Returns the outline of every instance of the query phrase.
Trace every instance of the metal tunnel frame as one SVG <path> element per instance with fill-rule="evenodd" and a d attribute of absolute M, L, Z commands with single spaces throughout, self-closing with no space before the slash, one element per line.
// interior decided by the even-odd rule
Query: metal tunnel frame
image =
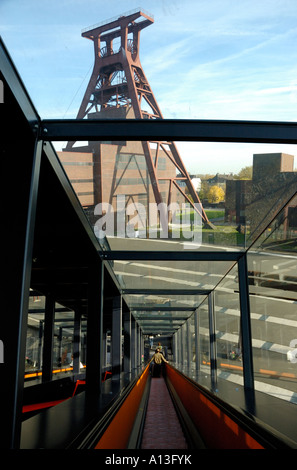
<path fill-rule="evenodd" d="M 90 340 L 87 351 L 88 365 L 86 375 L 87 390 L 93 395 L 100 395 L 101 384 L 103 335 L 102 324 L 102 314 L 104 298 L 103 290 L 106 277 L 115 283 L 110 292 L 113 304 L 114 351 L 113 370 L 115 376 L 120 372 L 120 331 L 122 327 L 129 341 L 125 343 L 124 368 L 127 372 L 136 367 L 143 350 L 142 334 L 129 309 L 122 299 L 123 292 L 119 291 L 109 263 L 115 260 L 202 260 L 231 261 L 238 265 L 243 356 L 244 385 L 248 410 L 252 412 L 254 405 L 254 384 L 252 358 L 250 312 L 247 274 L 246 253 L 234 251 L 222 252 L 174 252 L 116 251 L 106 252 L 101 250 L 79 204 L 78 200 L 61 166 L 50 141 L 130 139 L 128 140 L 151 140 L 229 142 L 297 143 L 297 123 L 271 122 L 165 120 L 127 120 L 123 121 L 109 120 L 55 120 L 41 119 L 34 107 L 2 41 L 0 45 L 0 77 L 4 90 L 4 104 L 0 103 L 7 111 L 9 102 L 11 114 L 5 116 L 4 131 L 0 138 L 5 175 L 13 174 L 13 182 L 16 188 L 16 201 L 5 209 L 4 217 L 3 270 L 6 279 L 1 285 L 2 310 L 0 318 L 0 333 L 4 348 L 4 362 L 0 363 L 1 377 L 5 377 L 5 386 L 0 389 L 1 427 L 7 431 L 0 445 L 5 448 L 19 448 L 21 429 L 21 413 L 24 373 L 24 360 L 26 340 L 26 322 L 28 310 L 28 300 L 34 251 L 34 233 L 39 222 L 38 199 L 39 184 L 42 177 L 42 162 L 46 161 L 62 197 L 60 201 L 68 210 L 76 232 L 75 241 L 67 240 L 70 244 L 68 252 L 63 254 L 67 259 L 69 267 L 75 267 L 70 258 L 77 256 L 76 263 L 82 263 L 78 268 L 85 273 L 80 279 L 89 286 L 87 293 L 90 308 L 87 323 Z M 202 291 L 208 296 L 209 324 L 211 343 L 211 369 L 213 388 L 216 383 L 215 329 L 213 310 L 213 291 Z M 174 334 L 174 357 L 182 362 L 188 343 L 182 339 L 186 335 L 187 323 Z M 48 296 L 46 332 L 45 338 L 50 352 L 52 307 L 49 291 Z M 15 159 L 4 158 L 9 150 L 18 156 L 19 172 L 15 172 Z M 51 357 L 44 356 L 45 374 L 51 374 Z M 78 240 L 81 244 L 82 256 L 74 250 Z M 57 236 L 56 241 L 63 244 L 65 240 Z M 87 267 L 83 264 L 84 256 L 88 260 Z M 79 332 L 79 319 L 78 315 L 76 331 Z M 196 333 L 198 329 L 197 312 L 196 313 Z M 18 222 L 17 228 L 14 222 L 17 216 Z M 196 363 L 198 369 L 199 363 L 197 354 Z M 42 233 L 47 243 L 46 233 Z"/>

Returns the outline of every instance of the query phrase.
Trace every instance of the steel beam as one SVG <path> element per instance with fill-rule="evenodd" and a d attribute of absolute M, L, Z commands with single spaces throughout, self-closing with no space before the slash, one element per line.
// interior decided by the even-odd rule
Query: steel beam
<path fill-rule="evenodd" d="M 82 141 L 102 141 L 107 140 L 120 141 L 158 141 L 162 140 L 171 141 L 194 141 L 246 143 L 276 143 L 297 144 L 297 123 L 291 122 L 248 121 L 206 120 L 175 120 L 169 119 L 147 120 L 142 119 L 116 120 L 94 120 L 77 119 L 67 120 L 41 120 L 41 138 L 50 141 L 65 141 L 69 140 Z"/>
<path fill-rule="evenodd" d="M 195 341 L 195 362 L 196 370 L 199 371 L 200 369 L 200 355 L 199 338 L 199 317 L 198 312 L 196 309 L 194 316 L 194 321 Z"/>
<path fill-rule="evenodd" d="M 229 262 L 236 261 L 242 256 L 242 251 L 227 251 L 223 252 L 217 251 L 191 251 L 189 250 L 179 251 L 122 251 L 112 250 L 99 253 L 103 260 L 126 260 L 133 261 L 138 260 L 146 261 L 144 260 L 153 261 L 231 261 Z"/>
<path fill-rule="evenodd" d="M 122 289 L 121 292 L 122 295 L 131 295 L 135 294 L 140 295 L 163 295 L 167 296 L 171 295 L 186 296 L 208 295 L 209 294 L 211 290 L 207 289 L 183 289 L 182 291 L 178 291 L 177 293 L 176 289 L 144 289 L 141 288 L 137 289 Z"/>
<path fill-rule="evenodd" d="M 210 353 L 211 375 L 211 383 L 214 390 L 216 389 L 217 379 L 217 362 L 216 345 L 215 322 L 214 296 L 213 291 L 208 297 L 208 301 L 209 323 L 209 327 L 210 349 Z"/>
<path fill-rule="evenodd" d="M 88 306 L 87 329 L 87 341 L 86 392 L 88 397 L 98 397 L 101 392 L 101 381 L 103 362 L 103 310 L 104 288 L 104 268 L 103 263 L 101 263 L 96 260 L 89 268 L 89 295 Z"/>
<path fill-rule="evenodd" d="M 44 338 L 43 355 L 42 378 L 42 382 L 48 382 L 52 380 L 53 360 L 53 347 L 54 329 L 55 307 L 55 301 L 52 295 L 47 295 L 46 299 L 45 312 Z"/>
<path fill-rule="evenodd" d="M 247 409 L 252 412 L 254 411 L 254 377 L 253 366 L 252 343 L 251 321 L 250 314 L 249 292 L 248 283 L 248 274 L 246 254 L 244 254 L 238 262 L 239 297 L 240 303 L 241 316 L 240 316 L 242 348 L 243 372 L 244 384 Z"/>
<path fill-rule="evenodd" d="M 79 308 L 78 307 L 75 311 L 74 325 L 73 338 L 73 372 L 75 373 L 79 373 L 80 371 L 81 355 L 81 313 Z"/>
<path fill-rule="evenodd" d="M 149 311 L 153 312 L 166 311 L 164 312 L 177 311 L 187 311 L 194 312 L 196 307 L 183 307 L 165 306 L 167 307 L 158 306 L 158 305 L 154 307 L 147 307 L 144 305 L 140 307 L 135 307 L 131 306 L 131 311 L 134 312 L 141 311 L 145 312 Z"/>

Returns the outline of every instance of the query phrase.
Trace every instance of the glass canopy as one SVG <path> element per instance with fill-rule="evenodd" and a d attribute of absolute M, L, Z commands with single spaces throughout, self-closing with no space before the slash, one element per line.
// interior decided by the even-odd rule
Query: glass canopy
<path fill-rule="evenodd" d="M 163 322 L 172 332 L 187 319 L 228 274 L 236 262 L 236 256 L 250 248 L 295 192 L 296 176 L 294 169 L 295 143 L 274 140 L 273 132 L 267 140 L 258 138 L 251 128 L 246 139 L 237 139 L 236 131 L 226 139 L 224 119 L 289 119 L 296 115 L 292 100 L 283 100 L 284 93 L 294 93 L 292 70 L 292 42 L 285 35 L 276 48 L 272 45 L 260 12 L 257 24 L 262 25 L 259 32 L 266 35 L 266 41 L 258 49 L 249 24 L 246 28 L 246 49 L 240 52 L 242 33 L 231 17 L 225 18 L 232 41 L 223 33 L 209 37 L 211 28 L 204 35 L 205 21 L 197 25 L 200 15 L 193 2 L 186 3 L 182 11 L 175 6 L 156 5 L 153 14 L 128 3 L 127 13 L 115 12 L 113 6 L 104 6 L 104 15 L 91 7 L 80 13 L 79 24 L 60 27 L 41 23 L 39 13 L 29 21 L 36 22 L 35 28 L 26 28 L 22 44 L 26 52 L 21 57 L 13 28 L 5 28 L 3 34 L 38 107 L 47 120 L 63 119 L 70 117 L 82 121 L 101 121 L 100 130 L 111 123 L 111 132 L 102 137 L 102 131 L 88 135 L 83 127 L 79 136 L 52 136 L 51 141 L 102 250 L 109 253 L 127 251 L 127 258 L 118 259 L 112 256 L 106 261 L 112 270 L 127 304 L 145 331 L 158 332 Z M 178 140 L 168 132 L 145 136 L 137 141 L 129 139 L 127 129 L 115 139 L 116 130 L 122 121 L 147 121 L 173 119 L 169 126 L 173 129 L 176 115 L 182 119 L 207 119 L 201 124 L 207 127 L 209 118 L 221 119 L 215 130 L 193 139 L 182 138 L 183 132 L 179 132 Z M 178 258 L 159 260 L 129 258 L 129 252 L 176 253 Z M 282 60 L 284 86 L 279 88 L 278 75 L 263 63 L 262 47 L 275 64 Z M 11 10 L 8 3 L 2 13 L 8 24 L 17 22 L 22 10 Z M 62 95 L 56 65 L 64 63 Z M 289 17 L 279 4 L 276 24 L 279 29 L 279 18 Z M 241 59 L 246 56 L 256 69 L 254 75 Z M 214 17 L 211 7 L 204 17 L 213 25 Z M 266 85 L 253 81 L 256 76 L 266 76 Z M 47 62 L 43 70 L 36 58 L 45 57 Z M 63 18 L 62 7 L 49 13 Z M 179 31 L 181 41 L 177 43 L 171 31 Z M 291 53 L 289 67 L 284 64 L 289 49 Z M 195 17 L 195 24 L 184 32 L 184 24 L 190 24 Z M 35 45 L 35 55 L 29 51 L 31 42 Z M 53 103 L 47 101 L 51 95 L 60 102 Z M 191 122 L 187 122 L 184 135 L 191 129 Z M 276 96 L 274 111 L 270 100 Z M 225 257 L 218 260 L 217 253 L 224 253 Z M 189 252 L 195 254 L 192 260 L 188 257 Z M 55 67 L 48 66 L 54 60 Z M 24 60 L 29 54 L 31 61 Z"/>

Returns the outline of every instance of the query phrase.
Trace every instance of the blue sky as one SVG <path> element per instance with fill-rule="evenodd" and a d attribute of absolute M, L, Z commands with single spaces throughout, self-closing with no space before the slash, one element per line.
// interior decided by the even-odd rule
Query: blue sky
<path fill-rule="evenodd" d="M 125 13 L 140 6 L 154 16 L 154 24 L 141 32 L 141 63 L 165 118 L 222 119 L 297 121 L 297 0 L 289 0 L 175 0 L 110 1 L 95 0 L 0 0 L 0 33 L 17 67 L 39 113 L 44 118 L 75 118 L 93 66 L 93 43 L 81 37 L 81 29 Z M 191 172 L 236 172 L 245 165 L 251 164 L 252 154 L 264 151 L 264 146 L 193 144 L 179 145 L 184 160 Z M 294 152 L 294 148 L 273 146 L 272 151 Z"/>

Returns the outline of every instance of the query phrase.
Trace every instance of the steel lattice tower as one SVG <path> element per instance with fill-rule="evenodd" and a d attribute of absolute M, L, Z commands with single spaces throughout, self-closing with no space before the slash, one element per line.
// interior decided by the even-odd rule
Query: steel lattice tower
<path fill-rule="evenodd" d="M 153 18 L 142 11 L 137 11 L 102 24 L 91 27 L 82 31 L 82 36 L 94 42 L 95 61 L 89 82 L 76 118 L 82 119 L 88 116 L 90 112 L 103 113 L 105 108 L 114 107 L 118 108 L 129 106 L 133 108 L 135 119 L 164 119 L 155 97 L 142 68 L 139 57 L 140 31 L 154 22 Z M 172 188 L 176 187 L 185 199 L 194 207 L 193 202 L 200 205 L 199 212 L 205 225 L 212 226 L 207 217 L 174 142 L 162 141 L 152 143 L 144 140 L 142 145 L 156 204 L 164 202 L 170 204 Z M 164 152 L 174 165 L 179 173 L 179 177 L 169 179 L 169 190 L 167 201 L 162 201 L 157 168 L 158 158 L 160 150 Z M 184 181 L 191 199 L 185 193 L 177 181 Z M 75 142 L 68 142 L 65 150 L 71 150 Z M 97 200 L 102 200 L 102 195 L 97 187 Z"/>

